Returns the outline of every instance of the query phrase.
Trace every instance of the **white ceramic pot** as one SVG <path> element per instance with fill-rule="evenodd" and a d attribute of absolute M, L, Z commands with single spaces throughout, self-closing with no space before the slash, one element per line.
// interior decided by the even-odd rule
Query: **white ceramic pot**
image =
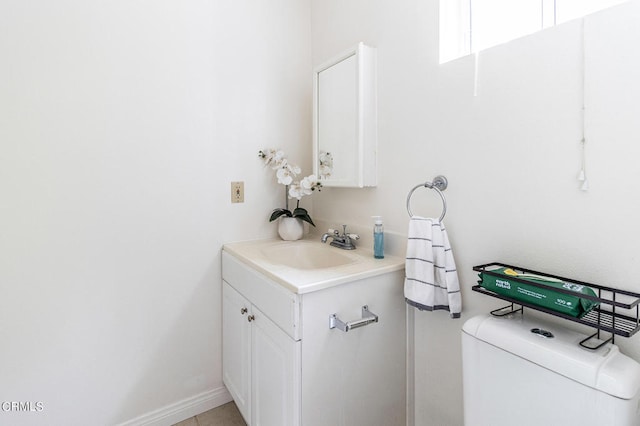
<path fill-rule="evenodd" d="M 286 241 L 292 241 L 301 239 L 303 235 L 304 231 L 303 220 L 293 217 L 281 216 L 279 220 L 278 228 L 278 232 L 281 238 Z"/>

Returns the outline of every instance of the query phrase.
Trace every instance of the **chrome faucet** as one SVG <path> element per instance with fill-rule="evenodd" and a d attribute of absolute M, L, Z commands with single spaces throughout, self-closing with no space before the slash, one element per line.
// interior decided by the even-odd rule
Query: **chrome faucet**
<path fill-rule="evenodd" d="M 328 238 L 332 238 L 330 245 L 336 247 L 347 250 L 352 250 L 356 248 L 355 244 L 353 242 L 354 240 L 358 240 L 359 236 L 356 234 L 346 233 L 346 229 L 347 225 L 343 225 L 343 231 L 342 236 L 337 230 L 329 229 L 328 232 L 322 235 L 321 240 L 325 244 Z"/>

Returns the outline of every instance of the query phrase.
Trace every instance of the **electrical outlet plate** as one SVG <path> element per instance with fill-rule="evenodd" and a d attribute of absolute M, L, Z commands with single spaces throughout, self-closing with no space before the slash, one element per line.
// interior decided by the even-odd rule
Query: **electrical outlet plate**
<path fill-rule="evenodd" d="M 231 182 L 231 202 L 234 203 L 243 203 L 244 201 L 244 182 Z"/>

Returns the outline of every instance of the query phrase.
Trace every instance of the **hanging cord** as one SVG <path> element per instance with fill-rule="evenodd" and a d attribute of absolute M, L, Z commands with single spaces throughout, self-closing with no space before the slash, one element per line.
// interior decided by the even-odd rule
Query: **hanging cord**
<path fill-rule="evenodd" d="M 584 136 L 581 141 L 581 161 L 582 165 L 578 176 L 578 180 L 582 182 L 580 189 L 583 191 L 588 191 L 589 187 L 589 183 L 586 176 L 585 160 L 586 154 L 586 147 L 585 149 L 586 141 Z"/>
<path fill-rule="evenodd" d="M 578 175 L 578 180 L 582 183 L 580 189 L 585 192 L 589 190 L 589 183 L 586 174 L 586 98 L 586 57 L 585 24 L 585 18 L 582 18 L 581 28 L 582 32 L 581 41 L 582 88 L 581 126 L 582 130 L 581 147 L 581 169 Z"/>

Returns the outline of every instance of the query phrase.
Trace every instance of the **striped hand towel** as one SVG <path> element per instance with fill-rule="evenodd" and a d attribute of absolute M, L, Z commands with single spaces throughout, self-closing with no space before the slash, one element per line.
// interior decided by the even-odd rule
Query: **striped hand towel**
<path fill-rule="evenodd" d="M 452 252 L 445 227 L 439 220 L 414 216 L 410 220 L 408 234 L 404 290 L 405 299 L 408 304 L 422 310 L 448 310 L 452 318 L 459 318 L 461 310 L 461 296 L 457 272 Z"/>

